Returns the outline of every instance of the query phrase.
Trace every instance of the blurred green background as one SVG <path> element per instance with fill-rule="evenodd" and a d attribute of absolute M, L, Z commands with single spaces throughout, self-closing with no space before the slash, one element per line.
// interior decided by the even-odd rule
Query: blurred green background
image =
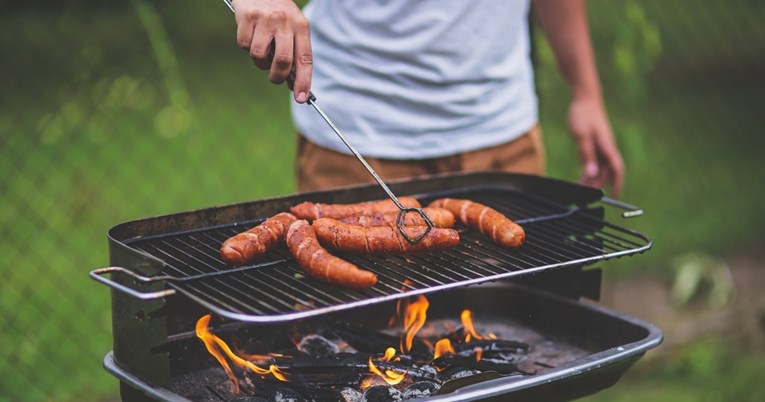
<path fill-rule="evenodd" d="M 232 14 L 219 0 L 99 2 L 83 0 L 0 2 L 0 212 L 2 285 L 0 291 L 0 401 L 95 401 L 116 399 L 118 382 L 101 369 L 102 357 L 112 348 L 109 290 L 87 278 L 88 271 L 108 264 L 106 233 L 110 227 L 129 220 L 291 193 L 295 191 L 291 162 L 296 142 L 289 116 L 287 88 L 270 84 L 236 45 Z M 765 302 L 756 290 L 761 278 L 765 224 L 765 157 L 765 23 L 765 2 L 757 0 L 589 0 L 589 15 L 607 106 L 628 170 L 623 200 L 644 208 L 645 216 L 622 223 L 652 236 L 655 248 L 642 255 L 606 263 L 606 289 L 624 289 L 604 298 L 604 304 L 624 307 L 645 319 L 657 318 L 668 336 L 664 345 L 648 354 L 619 384 L 589 400 L 763 401 Z M 565 127 L 568 94 L 543 35 L 537 32 L 535 43 L 542 120 L 551 176 L 575 181 L 580 174 L 577 153 Z M 619 297 L 645 283 L 664 289 L 668 302 L 658 307 L 639 297 L 627 301 Z M 690 317 L 691 335 L 671 327 L 675 317 Z M 728 323 L 720 330 L 703 330 L 713 323 Z M 753 327 L 742 333 L 742 321 Z"/>

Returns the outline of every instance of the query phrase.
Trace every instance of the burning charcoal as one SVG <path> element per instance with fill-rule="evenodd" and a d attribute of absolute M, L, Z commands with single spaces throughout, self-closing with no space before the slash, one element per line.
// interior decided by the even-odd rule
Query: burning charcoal
<path fill-rule="evenodd" d="M 294 390 L 287 388 L 280 387 L 275 389 L 271 394 L 270 401 L 275 402 L 308 402 L 301 394 Z"/>
<path fill-rule="evenodd" d="M 453 347 L 458 354 L 465 351 L 471 351 L 480 347 L 485 355 L 493 353 L 508 353 L 523 354 L 528 352 L 529 346 L 528 344 L 522 342 L 510 340 L 490 339 L 483 339 L 479 340 L 475 339 L 468 342 L 457 342 L 452 344 Z"/>
<path fill-rule="evenodd" d="M 336 378 L 345 374 L 358 376 L 368 374 L 369 361 L 369 355 L 340 353 L 323 359 L 305 358 L 289 358 L 277 357 L 272 360 L 277 367 L 295 378 L 301 378 L 306 381 L 310 380 L 308 376 L 324 374 L 330 375 Z M 400 361 L 375 361 L 375 365 L 382 370 L 392 370 L 406 373 L 411 379 L 433 379 L 435 376 L 432 368 L 419 368 L 410 364 L 405 358 Z"/>
<path fill-rule="evenodd" d="M 434 381 L 423 380 L 414 383 L 405 389 L 402 393 L 403 400 L 410 399 L 427 397 L 429 396 L 440 388 L 440 384 Z"/>
<path fill-rule="evenodd" d="M 439 375 L 439 379 L 444 382 L 451 380 L 468 377 L 473 375 L 480 374 L 480 371 L 475 369 L 464 367 L 450 367 L 442 371 Z"/>
<path fill-rule="evenodd" d="M 390 346 L 395 346 L 399 345 L 400 340 L 399 336 L 391 335 L 361 327 L 353 326 L 349 323 L 339 323 L 333 326 L 332 330 L 336 335 L 344 340 L 359 352 L 376 353 Z M 414 358 L 418 360 L 428 360 L 432 357 L 430 348 L 421 338 L 415 337 L 409 354 Z"/>
<path fill-rule="evenodd" d="M 444 355 L 433 361 L 433 365 L 439 368 L 445 368 L 451 366 L 467 367 L 479 371 L 479 372 L 491 370 L 495 371 L 501 374 L 507 374 L 518 371 L 515 357 L 514 355 L 510 360 L 495 358 L 482 358 L 477 362 L 475 356 L 447 355 Z"/>
<path fill-rule="evenodd" d="M 311 334 L 303 337 L 297 346 L 298 350 L 310 356 L 317 358 L 323 358 L 335 355 L 340 352 L 340 351 L 337 345 L 329 340 L 319 335 Z"/>
<path fill-rule="evenodd" d="M 345 387 L 340 391 L 341 401 L 344 402 L 361 402 L 362 398 L 362 393 L 354 389 Z"/>
<path fill-rule="evenodd" d="M 373 386 L 366 389 L 362 396 L 361 402 L 398 402 L 404 400 L 401 392 L 395 388 L 388 386 Z"/>

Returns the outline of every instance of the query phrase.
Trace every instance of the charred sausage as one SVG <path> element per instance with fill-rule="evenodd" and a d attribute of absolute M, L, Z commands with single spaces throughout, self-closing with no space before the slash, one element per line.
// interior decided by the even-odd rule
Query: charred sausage
<path fill-rule="evenodd" d="M 331 254 L 321 246 L 311 225 L 305 220 L 297 220 L 289 226 L 286 236 L 286 243 L 293 257 L 307 275 L 317 280 L 330 284 L 360 290 L 369 288 L 375 285 L 378 277 L 372 272 L 360 269 L 355 265 Z"/>
<path fill-rule="evenodd" d="M 438 207 L 450 210 L 461 223 L 471 228 L 476 229 L 481 233 L 502 245 L 511 248 L 517 248 L 525 241 L 525 232 L 523 228 L 499 212 L 485 205 L 468 200 L 448 198 L 442 198 L 434 201 L 428 206 L 433 207 Z"/>
<path fill-rule="evenodd" d="M 369 215 L 350 216 L 338 220 L 344 223 L 368 227 L 377 226 L 395 226 L 400 212 L 391 212 L 389 213 L 377 213 Z M 424 208 L 422 209 L 431 220 L 436 227 L 449 228 L 453 227 L 455 223 L 455 218 L 453 213 L 446 209 L 442 208 Z M 423 226 L 427 224 L 419 213 L 413 211 L 406 214 L 404 221 L 404 226 Z"/>
<path fill-rule="evenodd" d="M 221 250 L 221 256 L 224 261 L 235 266 L 240 266 L 251 260 L 264 254 L 282 241 L 290 224 L 296 220 L 296 217 L 289 213 L 283 212 L 277 214 L 251 229 L 227 239 L 222 245 Z"/>
<path fill-rule="evenodd" d="M 379 201 L 358 203 L 350 204 L 328 204 L 305 202 L 299 204 L 292 207 L 290 212 L 300 219 L 315 220 L 324 217 L 339 219 L 350 216 L 368 215 L 378 213 L 399 212 L 397 205 L 389 199 Z M 416 208 L 421 207 L 420 203 L 413 197 L 398 197 L 400 203 L 405 207 Z"/>
<path fill-rule="evenodd" d="M 446 250 L 457 245 L 460 239 L 457 230 L 444 228 L 433 228 L 418 243 L 409 243 L 396 226 L 386 226 L 366 227 L 355 225 L 350 225 L 331 218 L 321 218 L 314 221 L 312 225 L 319 240 L 324 244 L 341 251 L 353 253 L 392 254 L 426 252 Z M 427 228 L 423 226 L 405 226 L 404 229 L 411 238 L 418 238 Z"/>

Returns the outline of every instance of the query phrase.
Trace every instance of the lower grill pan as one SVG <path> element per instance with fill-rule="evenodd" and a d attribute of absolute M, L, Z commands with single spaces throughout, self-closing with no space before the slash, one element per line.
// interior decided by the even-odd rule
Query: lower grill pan
<path fill-rule="evenodd" d="M 541 291 L 505 283 L 460 288 L 428 295 L 429 303 L 428 320 L 457 317 L 463 307 L 473 310 L 477 324 L 505 328 L 500 337 L 525 341 L 531 345 L 530 355 L 536 355 L 543 365 L 536 366 L 535 374 L 526 376 L 516 375 L 500 376 L 485 372 L 476 376 L 464 378 L 444 386 L 436 395 L 415 400 L 433 402 L 488 400 L 495 401 L 525 401 L 529 400 L 564 401 L 592 394 L 611 386 L 648 350 L 659 345 L 663 339 L 660 330 L 651 324 L 618 313 L 596 305 L 566 299 Z M 203 376 L 188 373 L 174 377 L 170 387 L 151 386 L 131 375 L 115 363 L 111 352 L 104 360 L 105 369 L 139 392 L 161 401 L 220 401 L 220 395 L 229 388 L 224 372 L 212 359 Z M 382 329 L 394 308 L 394 303 L 383 303 L 307 320 L 302 323 L 310 328 L 312 320 L 317 323 L 338 316 L 373 329 Z M 194 390 L 186 386 L 202 377 L 219 379 L 218 383 L 206 384 L 218 390 L 205 396 L 203 385 Z M 187 353 L 205 353 L 201 342 L 186 341 L 182 348 Z M 269 333 L 255 326 L 260 338 L 267 344 Z M 526 368 L 534 368 L 533 361 Z M 239 328 L 231 331 L 243 331 Z"/>

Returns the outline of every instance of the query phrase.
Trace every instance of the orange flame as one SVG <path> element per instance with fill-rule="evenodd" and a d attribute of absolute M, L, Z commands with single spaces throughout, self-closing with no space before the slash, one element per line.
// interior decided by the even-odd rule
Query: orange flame
<path fill-rule="evenodd" d="M 476 362 L 480 362 L 483 353 L 483 349 L 479 347 L 478 347 L 474 349 L 475 354 L 475 358 Z"/>
<path fill-rule="evenodd" d="M 392 370 L 388 370 L 382 371 L 375 366 L 373 362 L 371 355 L 368 362 L 369 370 L 384 379 L 384 381 L 390 385 L 395 385 L 400 383 L 406 377 L 406 373 L 399 373 Z M 388 347 L 383 357 L 378 360 L 385 361 L 391 361 L 395 357 L 396 353 L 395 349 L 391 347 Z"/>
<path fill-rule="evenodd" d="M 270 374 L 282 381 L 288 381 L 286 373 L 280 371 L 276 365 L 270 365 L 268 369 L 264 369 L 236 355 L 223 340 L 210 332 L 208 328 L 211 317 L 209 314 L 200 318 L 196 324 L 196 335 L 205 345 L 207 349 L 219 362 L 223 367 L 232 382 L 232 391 L 235 395 L 239 393 L 239 386 L 238 381 L 233 373 L 224 357 L 224 353 L 230 359 L 239 367 L 249 369 L 259 375 L 264 376 Z"/>
<path fill-rule="evenodd" d="M 396 309 L 394 314 L 390 317 L 388 323 L 388 327 L 392 327 L 395 323 L 398 318 L 402 315 L 402 311 L 408 304 L 408 299 L 399 299 L 396 304 Z M 409 279 L 405 279 L 401 288 L 401 292 L 406 292 L 408 287 L 412 285 L 412 283 Z"/>
<path fill-rule="evenodd" d="M 451 344 L 450 340 L 447 338 L 443 338 L 435 343 L 434 356 L 434 360 L 438 358 L 443 355 L 452 354 L 452 355 L 456 353 Z"/>
<path fill-rule="evenodd" d="M 234 395 L 238 395 L 240 390 L 238 381 L 224 357 L 217 349 L 215 339 L 218 338 L 207 330 L 211 316 L 212 315 L 206 315 L 199 319 L 196 324 L 196 336 L 201 339 L 209 353 L 215 357 L 224 369 L 232 383 L 232 392 Z"/>
<path fill-rule="evenodd" d="M 466 333 L 465 338 L 465 342 L 469 342 L 472 338 L 479 339 L 484 339 L 481 335 L 477 333 L 474 327 L 472 317 L 472 312 L 466 309 L 462 311 L 461 315 L 461 319 L 464 330 Z"/>
<path fill-rule="evenodd" d="M 404 315 L 404 330 L 402 333 L 399 348 L 402 353 L 408 353 L 411 349 L 414 337 L 424 324 L 426 320 L 426 313 L 429 306 L 429 301 L 423 295 L 419 295 L 415 301 L 406 306 L 406 309 Z"/>

